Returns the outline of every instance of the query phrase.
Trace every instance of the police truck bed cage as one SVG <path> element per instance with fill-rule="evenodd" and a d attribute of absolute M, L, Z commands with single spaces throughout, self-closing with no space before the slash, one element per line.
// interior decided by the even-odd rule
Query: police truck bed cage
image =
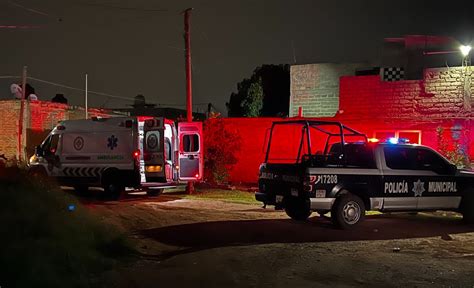
<path fill-rule="evenodd" d="M 358 144 L 368 143 L 368 137 L 363 133 L 359 132 L 354 129 L 335 121 L 303 120 L 290 120 L 288 121 L 279 121 L 273 122 L 270 132 L 270 136 L 268 141 L 265 159 L 266 164 L 267 163 L 272 160 L 270 157 L 271 146 L 275 131 L 279 126 L 288 125 L 302 126 L 300 141 L 295 163 L 304 163 L 309 162 L 313 164 L 316 162 L 322 163 L 327 161 L 330 155 L 338 154 L 342 158 L 348 143 L 347 138 L 352 137 L 359 137 Z M 326 139 L 323 150 L 318 151 L 314 153 L 312 149 L 316 141 L 321 139 L 320 135 L 326 135 Z M 340 144 L 344 142 L 344 146 Z"/>

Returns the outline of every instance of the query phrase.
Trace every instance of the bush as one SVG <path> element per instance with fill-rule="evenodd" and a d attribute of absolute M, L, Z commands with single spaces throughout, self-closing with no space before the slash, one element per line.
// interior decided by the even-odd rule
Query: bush
<path fill-rule="evenodd" d="M 99 283 L 93 281 L 95 275 L 111 267 L 118 262 L 110 256 L 120 259 L 131 252 L 123 237 L 110 227 L 106 227 L 94 219 L 74 197 L 65 193 L 52 183 L 30 179 L 20 169 L 10 168 L 2 168 L 0 172 L 0 226 L 4 232 L 0 238 L 0 286 L 5 287 L 89 287 Z"/>
<path fill-rule="evenodd" d="M 212 184 L 221 184 L 227 182 L 229 174 L 228 169 L 237 162 L 236 154 L 240 151 L 241 140 L 238 132 L 231 129 L 231 127 L 225 127 L 225 122 L 221 119 L 211 119 L 213 120 L 206 121 L 204 125 L 204 135 L 205 151 L 204 155 L 205 175 L 205 181 L 206 181 Z"/>

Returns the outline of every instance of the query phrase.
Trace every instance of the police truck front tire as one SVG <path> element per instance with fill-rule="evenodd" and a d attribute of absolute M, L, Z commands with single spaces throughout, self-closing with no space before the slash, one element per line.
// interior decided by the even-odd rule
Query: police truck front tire
<path fill-rule="evenodd" d="M 361 198 L 351 193 L 346 194 L 342 195 L 336 199 L 335 203 L 331 212 L 332 222 L 338 227 L 344 229 L 349 229 L 353 227 L 360 222 L 364 220 L 365 216 L 365 206 Z"/>
<path fill-rule="evenodd" d="M 285 206 L 285 211 L 288 216 L 294 220 L 299 221 L 304 221 L 308 219 L 311 214 L 310 205 L 309 201 L 305 199 L 294 198 L 290 198 L 286 201 Z"/>
<path fill-rule="evenodd" d="M 462 199 L 460 209 L 463 216 L 463 221 L 468 224 L 474 224 L 474 190 L 471 189 L 467 191 L 466 190 L 465 194 Z"/>

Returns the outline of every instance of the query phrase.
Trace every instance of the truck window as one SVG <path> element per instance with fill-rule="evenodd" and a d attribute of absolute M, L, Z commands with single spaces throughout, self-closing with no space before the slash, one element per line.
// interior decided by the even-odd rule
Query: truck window
<path fill-rule="evenodd" d="M 186 152 L 198 152 L 199 150 L 199 138 L 198 134 L 187 134 L 183 135 L 183 151 Z"/>
<path fill-rule="evenodd" d="M 356 168 L 361 168 L 372 169 L 376 168 L 376 165 L 373 150 L 368 146 L 364 144 L 348 144 L 344 146 L 345 159 L 345 163 L 347 167 Z"/>
<path fill-rule="evenodd" d="M 432 151 L 427 149 L 421 148 L 398 147 L 394 146 L 395 147 L 385 147 L 384 150 L 385 158 L 387 167 L 392 169 L 415 170 L 422 170 L 431 171 L 435 172 L 439 174 L 444 174 L 448 173 L 449 169 L 449 164 L 440 156 Z"/>
<path fill-rule="evenodd" d="M 416 170 L 428 170 L 433 171 L 439 174 L 449 174 L 449 163 L 436 153 L 430 150 L 426 149 L 414 149 L 416 158 Z"/>

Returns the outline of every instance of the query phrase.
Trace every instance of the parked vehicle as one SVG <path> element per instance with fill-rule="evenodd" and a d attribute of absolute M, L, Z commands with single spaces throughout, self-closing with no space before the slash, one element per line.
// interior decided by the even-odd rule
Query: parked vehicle
<path fill-rule="evenodd" d="M 61 122 L 36 149 L 35 153 L 29 161 L 29 171 L 33 174 L 46 176 L 55 178 L 61 185 L 74 187 L 77 191 L 82 193 L 95 186 L 103 187 L 105 194 L 116 199 L 124 192 L 126 187 L 146 190 L 149 195 L 158 195 L 166 188 L 173 187 L 182 181 L 193 181 L 200 180 L 203 174 L 202 141 L 202 122 L 182 122 L 178 124 L 168 119 L 148 117 L 119 117 L 117 118 L 95 118 L 87 120 L 74 120 Z"/>
<path fill-rule="evenodd" d="M 284 209 L 289 217 L 296 220 L 306 220 L 314 210 L 322 215 L 330 212 L 333 223 L 342 228 L 350 228 L 364 219 L 366 210 L 391 211 L 407 211 L 450 210 L 462 213 L 465 221 L 470 223 L 474 222 L 474 172 L 459 169 L 436 151 L 426 146 L 408 144 L 393 138 L 387 143 L 370 143 L 365 135 L 338 122 L 296 120 L 273 123 L 270 134 L 265 160 L 259 170 L 259 190 L 255 198 L 267 205 L 275 205 L 275 209 Z"/>

